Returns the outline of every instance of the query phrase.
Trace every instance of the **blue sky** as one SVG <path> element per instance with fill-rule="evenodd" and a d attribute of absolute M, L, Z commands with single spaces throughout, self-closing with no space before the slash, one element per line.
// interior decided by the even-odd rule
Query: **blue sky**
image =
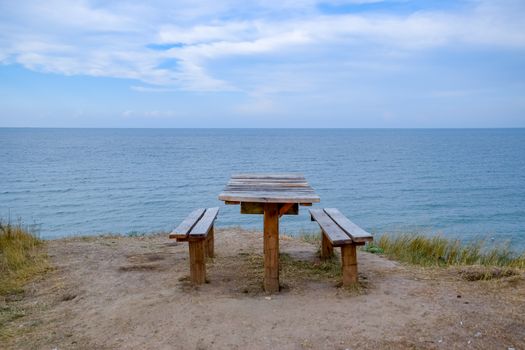
<path fill-rule="evenodd" d="M 373 0 L 189 1 L 81 1 L 77 0 L 19 1 L 0 0 L 0 126 L 67 127 L 525 127 L 525 2 L 521 0 L 418 0 Z"/>

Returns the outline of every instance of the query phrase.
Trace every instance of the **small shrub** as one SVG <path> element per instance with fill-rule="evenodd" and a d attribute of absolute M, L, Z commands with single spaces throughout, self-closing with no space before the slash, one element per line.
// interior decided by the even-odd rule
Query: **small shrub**
<path fill-rule="evenodd" d="M 383 248 L 380 247 L 372 242 L 370 242 L 365 245 L 363 249 L 364 251 L 375 254 L 380 254 L 384 253 L 384 252 Z"/>

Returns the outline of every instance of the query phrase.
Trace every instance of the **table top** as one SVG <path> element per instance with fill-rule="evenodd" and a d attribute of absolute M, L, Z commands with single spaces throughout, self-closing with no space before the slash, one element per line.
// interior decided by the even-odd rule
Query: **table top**
<path fill-rule="evenodd" d="M 248 202 L 271 203 L 292 203 L 307 204 L 320 202 L 320 198 L 306 180 L 303 175 L 299 174 L 271 173 L 256 173 L 252 174 L 233 174 L 223 192 L 219 195 L 219 199 L 228 202 Z"/>

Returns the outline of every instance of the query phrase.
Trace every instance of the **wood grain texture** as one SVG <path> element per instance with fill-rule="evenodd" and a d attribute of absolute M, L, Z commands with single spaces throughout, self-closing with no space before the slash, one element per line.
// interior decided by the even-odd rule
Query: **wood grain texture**
<path fill-rule="evenodd" d="M 287 203 L 283 204 L 280 204 L 279 207 L 279 217 L 286 214 L 292 210 L 292 214 L 294 212 L 293 209 L 296 209 L 295 215 L 296 214 L 297 216 L 298 212 L 298 204 L 296 203 Z"/>
<path fill-rule="evenodd" d="M 205 237 L 210 230 L 217 216 L 219 210 L 218 206 L 213 208 L 208 208 L 194 227 L 190 230 L 189 236 L 190 240 L 200 237 Z"/>
<path fill-rule="evenodd" d="M 240 213 L 243 214 L 260 214 L 260 215 L 264 214 L 264 203 L 243 202 L 241 202 L 240 207 Z"/>
<path fill-rule="evenodd" d="M 233 179 L 255 179 L 253 178 L 262 179 L 304 179 L 304 176 L 302 174 L 292 173 L 241 173 L 239 174 L 232 174 L 231 177 Z"/>
<path fill-rule="evenodd" d="M 291 191 L 284 192 L 270 191 L 263 192 L 251 191 L 243 191 L 229 192 L 225 191 L 219 195 L 219 199 L 225 201 L 253 202 L 270 203 L 318 203 L 321 199 L 314 193 L 298 193 Z"/>
<path fill-rule="evenodd" d="M 373 239 L 372 235 L 361 228 L 352 222 L 337 209 L 335 208 L 325 208 L 324 211 L 351 237 L 354 242 L 363 242 L 372 241 Z"/>
<path fill-rule="evenodd" d="M 333 246 L 323 231 L 321 234 L 322 237 L 321 242 L 321 252 L 320 256 L 322 260 L 330 259 L 333 255 Z"/>
<path fill-rule="evenodd" d="M 357 257 L 356 252 L 356 246 L 352 244 L 348 244 L 350 245 L 345 245 L 341 247 L 342 269 L 342 278 L 343 286 L 348 286 L 357 283 L 358 281 Z"/>
<path fill-rule="evenodd" d="M 228 202 L 276 203 L 302 203 L 309 204 L 319 202 L 320 198 L 310 186 L 303 176 L 299 174 L 237 174 L 232 176 L 223 191 L 219 196 L 219 199 Z"/>
<path fill-rule="evenodd" d="M 205 262 L 205 239 L 199 239 L 201 240 L 190 241 L 189 244 L 190 268 L 190 279 L 193 284 L 197 285 L 205 283 L 206 279 Z"/>
<path fill-rule="evenodd" d="M 274 293 L 279 291 L 279 210 L 277 204 L 266 204 L 264 214 L 264 288 L 267 293 Z"/>
<path fill-rule="evenodd" d="M 240 213 L 243 214 L 260 214 L 260 215 L 264 214 L 265 203 L 255 202 L 242 202 L 240 206 Z M 296 203 L 288 203 L 286 204 L 278 204 L 280 212 L 280 216 L 285 215 L 298 215 L 299 211 L 299 205 Z"/>
<path fill-rule="evenodd" d="M 196 224 L 202 217 L 204 214 L 205 210 L 204 208 L 200 208 L 191 212 L 183 221 L 179 226 L 170 233 L 169 238 L 182 239 L 186 239 L 189 233 Z"/>
<path fill-rule="evenodd" d="M 214 258 L 214 229 L 213 224 L 209 231 L 206 240 L 206 256 L 209 258 Z"/>
<path fill-rule="evenodd" d="M 317 221 L 323 231 L 330 241 L 333 246 L 339 246 L 354 243 L 348 234 L 344 231 L 325 213 L 323 209 L 310 209 L 309 211 L 313 220 Z"/>

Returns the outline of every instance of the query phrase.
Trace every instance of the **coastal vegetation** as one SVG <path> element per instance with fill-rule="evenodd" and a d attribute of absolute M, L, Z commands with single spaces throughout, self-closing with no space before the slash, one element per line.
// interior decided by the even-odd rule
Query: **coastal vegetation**
<path fill-rule="evenodd" d="M 505 244 L 489 246 L 484 240 L 478 240 L 468 243 L 463 243 L 458 240 L 450 239 L 440 236 L 429 236 L 413 233 L 415 234 L 384 234 L 374 241 L 364 246 L 363 250 L 370 253 L 381 254 L 393 260 L 426 267 L 436 266 L 440 267 L 455 266 L 470 266 L 475 265 L 487 267 L 493 267 L 525 269 L 525 252 L 519 254 L 512 250 L 510 246 Z M 300 233 L 300 238 L 304 241 L 315 244 L 320 248 L 321 237 L 319 232 L 304 231 Z"/>
<path fill-rule="evenodd" d="M 49 266 L 47 261 L 45 252 L 43 250 L 44 242 L 20 222 L 14 224 L 0 220 L 0 296 L 20 293 L 23 289 L 24 284 L 34 277 L 45 271 Z"/>
<path fill-rule="evenodd" d="M 369 252 L 376 253 L 381 253 L 394 260 L 400 261 L 416 265 L 427 266 L 461 266 L 476 265 L 488 267 L 521 268 L 525 268 L 525 253 L 519 254 L 515 252 L 507 245 L 498 245 L 489 247 L 484 240 L 479 240 L 468 243 L 462 243 L 458 240 L 447 239 L 441 236 L 427 236 L 420 234 L 406 234 L 390 235 L 384 234 L 374 243 L 368 244 L 364 249 Z"/>

